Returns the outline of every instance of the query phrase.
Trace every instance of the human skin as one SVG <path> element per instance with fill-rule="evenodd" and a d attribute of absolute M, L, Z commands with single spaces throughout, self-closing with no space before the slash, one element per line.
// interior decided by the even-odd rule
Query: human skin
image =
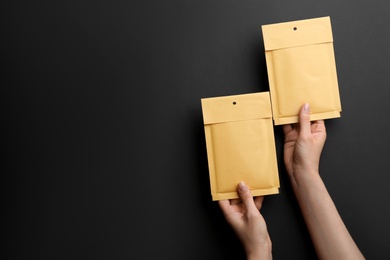
<path fill-rule="evenodd" d="M 304 104 L 301 109 L 299 115 L 299 123 L 292 125 L 284 125 L 283 130 L 285 135 L 284 150 L 284 161 L 289 178 L 304 218 L 319 259 L 365 259 L 349 233 L 336 208 L 319 174 L 319 166 L 320 158 L 326 139 L 326 130 L 324 120 L 310 121 L 310 109 L 309 104 Z M 272 259 L 272 244 L 268 233 L 266 224 L 260 212 L 264 197 L 257 197 L 253 198 L 248 187 L 241 181 L 237 190 L 240 199 L 224 200 L 219 201 L 219 205 L 222 210 L 227 221 L 232 227 L 244 246 L 248 259 Z"/>
<path fill-rule="evenodd" d="M 253 198 L 249 188 L 244 182 L 240 182 L 237 189 L 240 199 L 222 200 L 218 202 L 227 221 L 231 226 L 241 241 L 243 245 L 248 259 L 272 259 L 272 244 L 270 239 L 265 221 L 260 212 L 264 197 L 262 196 Z"/>
<path fill-rule="evenodd" d="M 324 120 L 310 122 L 310 109 L 309 104 L 305 104 L 302 108 L 299 115 L 299 124 L 289 125 L 284 125 L 283 130 L 285 135 L 284 152 L 284 160 L 290 181 L 304 218 L 319 259 L 365 259 L 349 233 L 337 210 L 335 205 L 328 192 L 319 174 L 319 167 L 320 157 L 326 138 L 326 130 Z"/>

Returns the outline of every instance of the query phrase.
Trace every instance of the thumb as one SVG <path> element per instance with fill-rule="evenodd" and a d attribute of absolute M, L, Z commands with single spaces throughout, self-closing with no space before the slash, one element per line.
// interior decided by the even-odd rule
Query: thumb
<path fill-rule="evenodd" d="M 238 194 L 243 203 L 246 210 L 249 211 L 257 210 L 254 202 L 253 197 L 249 189 L 244 182 L 240 182 L 238 186 Z"/>
<path fill-rule="evenodd" d="M 308 103 L 305 103 L 302 107 L 299 114 L 300 133 L 300 135 L 307 136 L 308 136 L 311 134 L 310 111 L 310 107 Z"/>

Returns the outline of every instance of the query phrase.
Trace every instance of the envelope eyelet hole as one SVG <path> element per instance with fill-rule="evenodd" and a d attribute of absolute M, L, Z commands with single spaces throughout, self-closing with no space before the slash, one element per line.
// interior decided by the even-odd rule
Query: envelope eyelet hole
<path fill-rule="evenodd" d="M 231 104 L 236 105 L 237 103 L 235 101 Z"/>
<path fill-rule="evenodd" d="M 299 28 L 296 27 L 294 27 L 293 30 L 295 31 Z"/>

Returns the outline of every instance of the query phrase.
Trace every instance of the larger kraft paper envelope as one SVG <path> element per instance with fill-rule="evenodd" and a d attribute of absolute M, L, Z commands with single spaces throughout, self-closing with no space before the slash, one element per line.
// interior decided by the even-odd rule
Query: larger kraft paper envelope
<path fill-rule="evenodd" d="M 250 188 L 253 196 L 275 194 L 279 192 L 279 181 L 274 136 L 269 92 L 257 93 L 218 97 L 201 99 L 207 150 L 211 191 L 213 200 L 217 200 L 239 198 L 236 190 L 239 182 L 244 181 Z"/>
<path fill-rule="evenodd" d="M 263 25 L 262 28 L 268 75 L 274 121 L 275 125 L 294 123 L 298 122 L 298 114 L 301 107 L 304 103 L 310 103 L 311 109 L 311 120 L 326 119 L 340 117 L 341 107 L 333 46 L 333 39 L 331 25 L 329 16 L 319 18 L 280 23 L 267 25 Z"/>

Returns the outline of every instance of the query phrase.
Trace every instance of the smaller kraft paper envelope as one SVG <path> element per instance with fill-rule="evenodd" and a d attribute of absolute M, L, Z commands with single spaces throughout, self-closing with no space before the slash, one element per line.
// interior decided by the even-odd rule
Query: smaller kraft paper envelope
<path fill-rule="evenodd" d="M 212 200 L 218 200 L 238 198 L 237 189 L 239 182 L 244 181 L 250 188 L 253 196 L 267 195 L 279 193 L 279 180 L 276 156 L 276 152 L 273 128 L 271 108 L 269 92 L 236 95 L 201 99 L 204 124 Z"/>
<path fill-rule="evenodd" d="M 262 28 L 272 107 L 273 112 L 274 124 L 277 125 L 293 123 L 297 123 L 299 111 L 301 107 L 304 103 L 310 103 L 311 111 L 311 120 L 327 119 L 340 117 L 341 107 L 334 52 L 333 45 L 333 40 L 330 17 L 317 18 L 265 25 Z"/>

